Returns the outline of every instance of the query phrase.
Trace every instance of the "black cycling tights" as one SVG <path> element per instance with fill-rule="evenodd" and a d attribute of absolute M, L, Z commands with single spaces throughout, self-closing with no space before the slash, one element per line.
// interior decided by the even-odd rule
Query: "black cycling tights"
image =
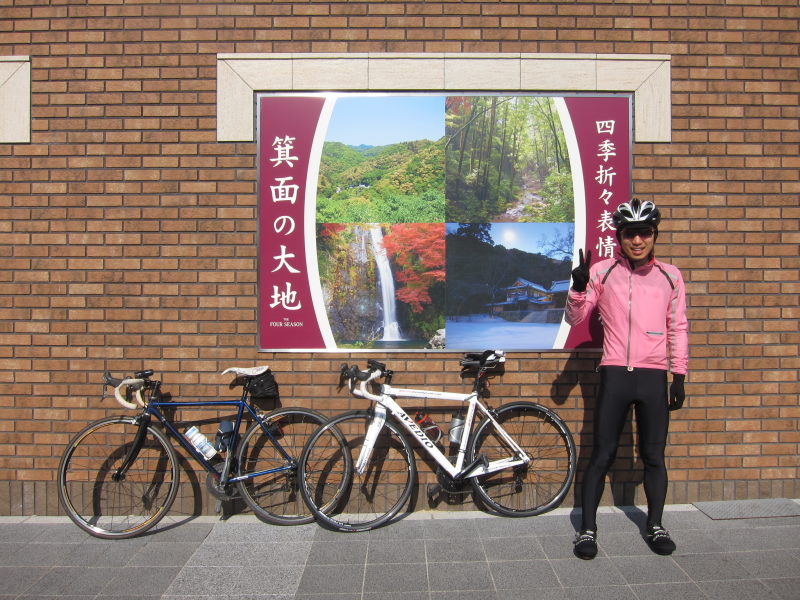
<path fill-rule="evenodd" d="M 630 404 L 634 405 L 638 436 L 639 453 L 644 465 L 644 489 L 648 504 L 648 524 L 661 524 L 668 482 L 664 456 L 669 420 L 667 400 L 667 371 L 651 369 L 635 369 L 629 372 L 625 367 L 601 366 L 601 382 L 594 418 L 594 438 L 591 458 L 584 474 L 582 491 L 583 529 L 596 530 L 596 512 L 604 490 L 605 477 L 615 458 L 621 433 L 625 424 Z"/>

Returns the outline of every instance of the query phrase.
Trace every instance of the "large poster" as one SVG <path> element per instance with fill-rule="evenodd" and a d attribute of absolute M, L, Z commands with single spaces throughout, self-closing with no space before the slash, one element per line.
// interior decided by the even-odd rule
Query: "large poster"
<path fill-rule="evenodd" d="M 628 199 L 630 187 L 630 98 L 626 96 L 425 95 L 327 94 L 259 96 L 259 343 L 263 350 L 484 350 L 541 350 L 601 346 L 599 327 L 591 321 L 571 329 L 563 320 L 566 297 L 579 248 L 591 248 L 597 258 L 612 256 L 617 246 L 610 217 L 616 205 Z"/>

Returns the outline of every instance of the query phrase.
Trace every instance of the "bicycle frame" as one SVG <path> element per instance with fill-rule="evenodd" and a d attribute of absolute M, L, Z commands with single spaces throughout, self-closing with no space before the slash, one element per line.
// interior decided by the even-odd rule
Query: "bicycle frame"
<path fill-rule="evenodd" d="M 531 459 L 495 419 L 490 410 L 480 402 L 476 390 L 469 394 L 413 389 L 393 388 L 388 384 L 380 384 L 380 394 L 373 394 L 367 391 L 367 385 L 384 374 L 376 370 L 356 388 L 351 385 L 351 393 L 375 402 L 372 418 L 355 469 L 362 474 L 366 468 L 375 442 L 385 421 L 387 411 L 420 443 L 422 447 L 452 479 L 470 478 L 529 463 Z M 455 466 L 427 436 L 417 424 L 394 399 L 403 398 L 457 402 L 468 404 L 467 413 L 460 441 Z M 488 417 L 498 433 L 510 448 L 515 456 L 489 462 L 480 458 L 468 465 L 464 465 L 467 446 L 476 412 Z"/>
<path fill-rule="evenodd" d="M 293 467 L 295 462 L 286 452 L 261 418 L 246 400 L 246 394 L 244 390 L 242 396 L 239 400 L 188 401 L 183 402 L 152 400 L 147 404 L 141 414 L 156 417 L 171 437 L 177 440 L 182 447 L 214 477 L 219 478 L 222 484 L 231 484 L 256 477 L 289 470 Z M 226 464 L 221 475 L 211 464 L 178 430 L 169 419 L 162 414 L 160 408 L 172 409 L 177 408 L 206 408 L 208 407 L 237 407 L 237 412 L 234 427 L 236 434 L 232 437 L 231 444 L 227 451 Z M 229 477 L 230 460 L 235 454 L 239 440 L 239 433 L 245 409 L 265 433 L 289 465 L 246 474 L 241 476 Z"/>

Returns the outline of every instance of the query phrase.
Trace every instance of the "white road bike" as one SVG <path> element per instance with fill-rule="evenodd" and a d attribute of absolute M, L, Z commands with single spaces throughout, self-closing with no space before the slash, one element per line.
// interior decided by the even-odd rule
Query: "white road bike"
<path fill-rule="evenodd" d="M 554 411 L 534 402 L 514 401 L 492 409 L 480 400 L 489 397 L 488 378 L 504 373 L 505 355 L 500 350 L 466 354 L 460 362 L 462 374 L 475 377 L 472 393 L 467 394 L 391 387 L 393 372 L 380 362 L 369 359 L 366 371 L 343 364 L 341 370 L 341 386 L 347 384 L 352 395 L 372 401 L 369 410 L 350 411 L 332 418 L 309 437 L 302 454 L 299 467 L 300 490 L 304 500 L 320 524 L 335 530 L 347 532 L 367 531 L 391 521 L 409 502 L 415 489 L 417 470 L 409 436 L 416 440 L 426 455 L 437 464 L 437 484 L 428 485 L 427 492 L 429 502 L 442 493 L 458 493 L 471 486 L 475 503 L 490 512 L 513 517 L 533 516 L 552 510 L 563 500 L 574 478 L 576 467 L 576 450 L 569 428 Z M 449 458 L 397 402 L 401 398 L 458 403 L 458 413 L 463 419 L 463 427 L 450 432 L 452 451 Z M 473 428 L 477 414 L 482 417 Z"/>

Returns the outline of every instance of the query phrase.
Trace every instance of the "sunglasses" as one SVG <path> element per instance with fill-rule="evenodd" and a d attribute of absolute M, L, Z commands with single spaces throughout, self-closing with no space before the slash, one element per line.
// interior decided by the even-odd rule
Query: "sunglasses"
<path fill-rule="evenodd" d="M 627 229 L 623 231 L 621 235 L 625 239 L 631 240 L 638 236 L 644 239 L 649 239 L 654 235 L 655 231 L 651 227 L 646 229 Z"/>

